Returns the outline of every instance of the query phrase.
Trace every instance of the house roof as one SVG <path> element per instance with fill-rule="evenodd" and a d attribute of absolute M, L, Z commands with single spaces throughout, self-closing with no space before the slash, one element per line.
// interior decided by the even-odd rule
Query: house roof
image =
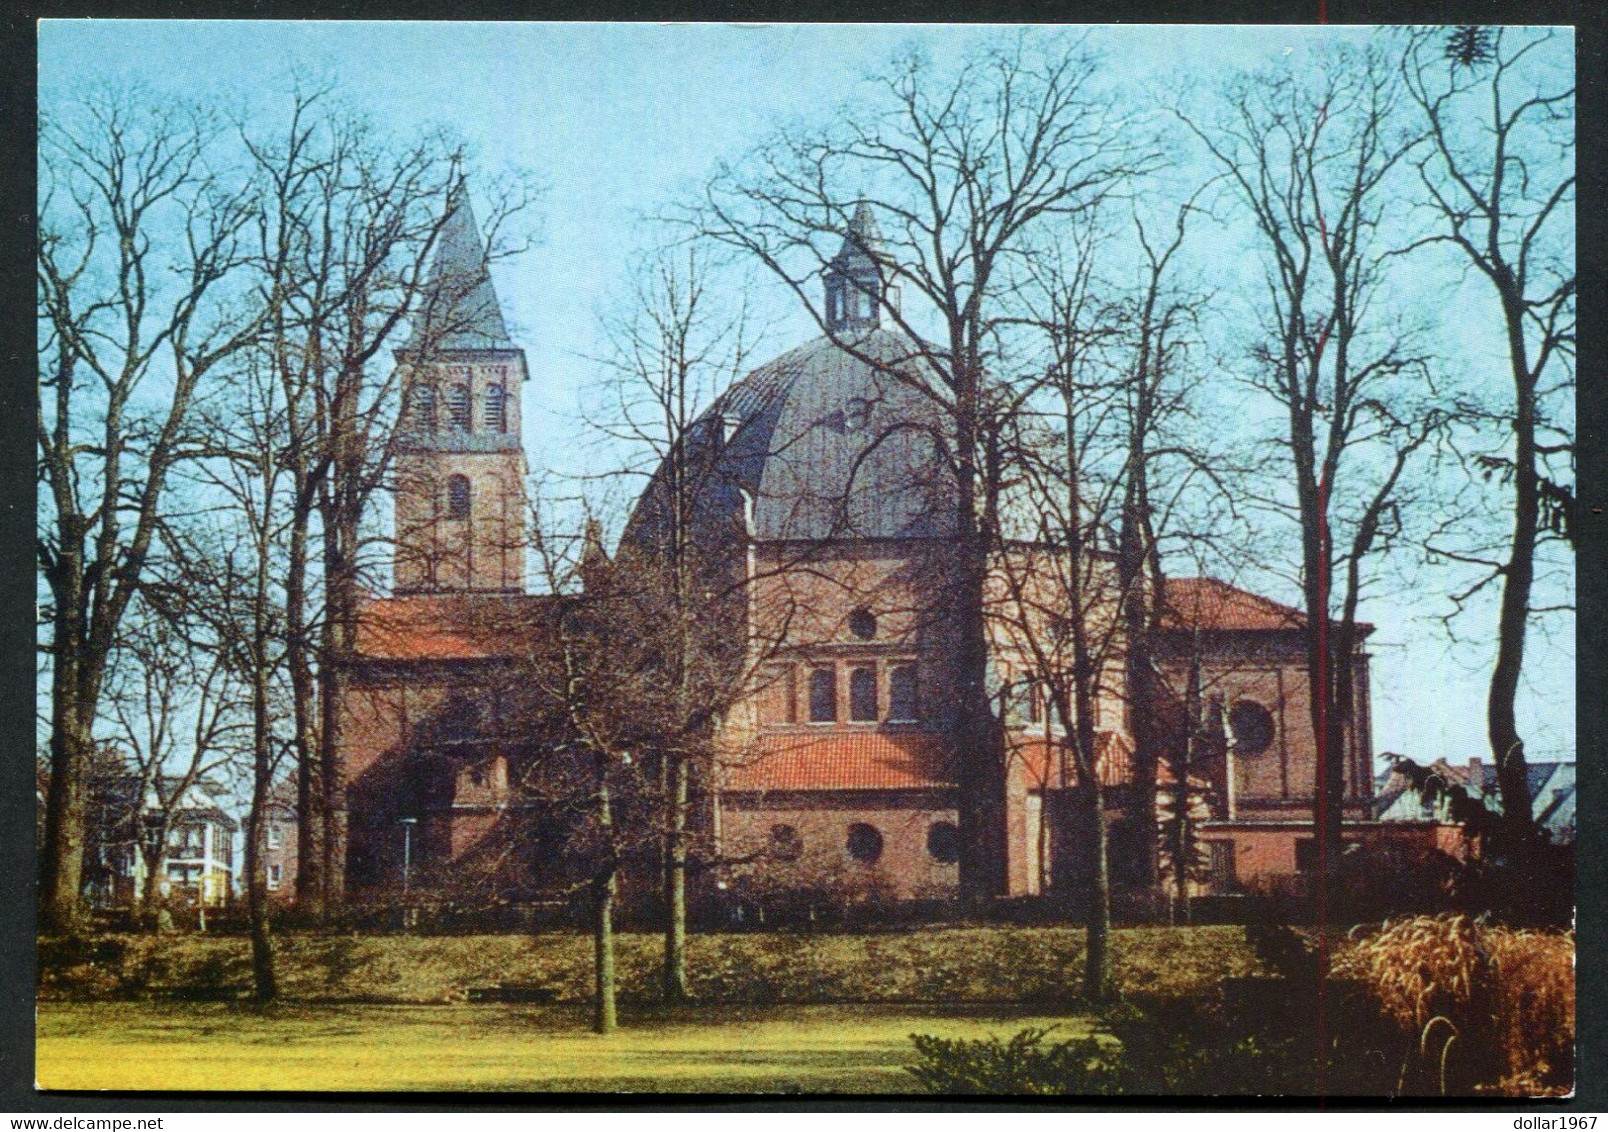
<path fill-rule="evenodd" d="M 554 600 L 550 595 L 528 595 L 452 593 L 369 599 L 359 608 L 356 651 L 360 659 L 377 661 L 472 660 L 511 658 L 524 653 L 531 631 Z"/>
<path fill-rule="evenodd" d="M 1527 762 L 1526 769 L 1535 821 L 1559 837 L 1569 837 L 1574 820 L 1575 762 Z M 1375 811 L 1380 820 L 1415 820 L 1434 816 L 1434 807 L 1425 804 L 1409 790 L 1407 778 L 1393 768 L 1386 768 L 1376 776 Z M 1482 799 L 1491 810 L 1500 810 L 1500 792 L 1495 766 L 1480 759 L 1468 764 L 1450 764 L 1442 757 L 1429 766 L 1448 785 L 1463 786 L 1475 799 Z"/>
<path fill-rule="evenodd" d="M 1302 628 L 1306 620 L 1305 614 L 1300 610 L 1211 577 L 1180 577 L 1167 579 L 1165 585 L 1166 602 L 1163 617 L 1163 629 L 1190 631 L 1197 629 L 1224 631 L 1283 630 Z M 1374 630 L 1371 623 L 1358 621 L 1358 628 L 1365 634 Z"/>
<path fill-rule="evenodd" d="M 867 731 L 815 735 L 790 732 L 765 734 L 740 754 L 724 761 L 724 790 L 739 792 L 949 788 L 954 786 L 940 735 Z"/>

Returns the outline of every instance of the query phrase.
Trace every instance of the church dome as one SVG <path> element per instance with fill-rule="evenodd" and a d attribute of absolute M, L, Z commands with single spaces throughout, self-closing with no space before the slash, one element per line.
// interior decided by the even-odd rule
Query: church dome
<path fill-rule="evenodd" d="M 751 506 L 751 536 L 763 541 L 940 538 L 953 534 L 952 493 L 945 470 L 943 413 L 932 397 L 920 351 L 902 333 L 875 327 L 856 333 L 819 337 L 763 365 L 729 388 L 689 429 L 687 465 L 699 524 L 739 519 Z M 626 542 L 651 542 L 663 516 L 664 474 L 662 468 L 637 506 L 626 533 Z"/>
<path fill-rule="evenodd" d="M 932 370 L 923 348 L 901 332 L 882 326 L 883 314 L 898 309 L 897 293 L 871 210 L 862 202 L 848 226 L 842 249 L 823 272 L 827 334 L 789 351 L 748 374 L 722 394 L 688 432 L 685 461 L 696 524 L 717 538 L 747 514 L 751 537 L 764 541 L 945 538 L 954 536 L 953 487 L 944 453 L 951 445 Z M 654 545 L 665 528 L 665 469 L 659 469 L 624 532 L 626 543 Z"/>

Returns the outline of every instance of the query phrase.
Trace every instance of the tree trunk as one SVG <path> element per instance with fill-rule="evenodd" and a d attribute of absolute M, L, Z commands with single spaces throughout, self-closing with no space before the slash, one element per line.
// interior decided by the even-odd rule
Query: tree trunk
<path fill-rule="evenodd" d="M 961 902 L 977 912 L 992 898 L 1008 892 L 1008 859 L 1006 850 L 1004 733 L 994 712 L 987 684 L 990 652 L 985 609 L 986 581 L 992 528 L 987 524 L 991 485 L 979 463 L 981 362 L 974 347 L 975 325 L 970 339 L 962 327 L 950 326 L 954 370 L 956 443 L 955 562 L 946 614 L 955 634 L 953 660 L 954 727 L 960 791 L 957 812 L 961 846 L 958 866 Z"/>
<path fill-rule="evenodd" d="M 1007 867 L 1003 805 L 1004 781 L 1003 737 L 987 690 L 988 648 L 983 610 L 984 576 L 980 540 L 974 537 L 960 547 L 959 583 L 954 587 L 951 620 L 957 637 L 954 644 L 955 724 L 960 788 L 958 810 L 961 846 L 959 880 L 962 901 L 975 912 L 1007 890 Z"/>
<path fill-rule="evenodd" d="M 1109 833 L 1094 717 L 1097 683 L 1082 624 L 1084 609 L 1074 610 L 1074 687 L 1076 711 L 1073 723 L 1081 788 L 1089 802 L 1088 828 L 1093 859 L 1089 893 L 1085 911 L 1086 943 L 1084 995 L 1089 1002 L 1104 1002 L 1110 990 L 1109 955 L 1111 915 L 1111 885 L 1109 863 Z M 1073 564 L 1071 575 L 1074 585 L 1081 586 L 1081 566 Z M 1075 563 L 1082 555 L 1081 539 L 1075 540 L 1073 551 Z"/>
<path fill-rule="evenodd" d="M 1173 859 L 1174 904 L 1177 919 L 1186 925 L 1193 920 L 1189 887 L 1189 866 L 1192 838 L 1189 826 L 1189 778 L 1195 763 L 1202 732 L 1202 679 L 1199 634 L 1197 629 L 1192 645 L 1185 697 L 1185 734 L 1180 763 L 1174 770 L 1173 799 L 1175 808 L 1171 852 Z M 1224 790 L 1231 788 L 1225 781 Z"/>
<path fill-rule="evenodd" d="M 677 755 L 671 760 L 669 793 L 670 806 L 664 878 L 667 922 L 664 940 L 664 962 L 662 976 L 662 995 L 665 1002 L 685 1002 L 690 996 L 687 985 L 686 960 L 687 909 L 686 900 L 686 874 L 687 862 L 686 827 L 689 798 L 688 768 L 684 757 Z"/>
<path fill-rule="evenodd" d="M 88 660 L 80 654 L 84 637 L 82 555 L 64 549 L 53 579 L 55 607 L 53 628 L 50 774 L 46 799 L 44 855 L 41 880 L 40 930 L 45 933 L 73 933 L 83 928 L 82 873 L 86 844 L 87 772 L 94 739 L 84 711 L 82 667 Z M 63 547 L 74 545 L 68 542 L 75 524 L 65 519 L 61 521 Z"/>
<path fill-rule="evenodd" d="M 269 561 L 266 532 L 262 532 L 259 545 L 254 598 L 250 677 L 252 693 L 253 781 L 246 842 L 247 891 L 254 1001 L 261 1004 L 273 1001 L 278 993 L 264 870 L 261 863 L 264 816 L 272 788 L 273 765 L 269 683 L 270 668 L 268 644 L 270 637 Z M 263 468 L 264 481 L 271 486 L 273 473 L 267 468 Z"/>
<path fill-rule="evenodd" d="M 1119 535 L 1118 584 L 1121 595 L 1125 645 L 1124 666 L 1126 720 L 1135 746 L 1132 818 L 1134 824 L 1147 831 L 1136 860 L 1136 880 L 1151 902 L 1159 903 L 1160 884 L 1159 839 L 1148 832 L 1154 829 L 1157 810 L 1157 770 L 1159 762 L 1152 723 L 1155 703 L 1148 630 L 1150 622 L 1144 572 L 1146 553 L 1140 484 L 1136 480 L 1145 458 L 1142 446 L 1135 441 L 1130 447 L 1128 484 Z"/>
<path fill-rule="evenodd" d="M 355 549 L 357 537 L 355 518 L 349 518 L 341 505 L 339 486 L 324 501 L 324 551 L 326 582 L 326 609 L 322 634 L 319 676 L 321 688 L 319 751 L 319 772 L 323 796 L 322 862 L 323 909 L 326 922 L 338 914 L 344 902 L 347 829 L 347 785 L 344 764 L 344 705 L 356 615 Z"/>
<path fill-rule="evenodd" d="M 1108 850 L 1109 832 L 1102 785 L 1097 773 L 1091 777 L 1087 793 L 1090 800 L 1090 829 L 1094 856 L 1091 895 L 1086 912 L 1086 947 L 1084 981 L 1084 998 L 1091 1003 L 1102 1003 L 1108 1000 L 1110 993 L 1110 967 L 1111 893 Z"/>
<path fill-rule="evenodd" d="M 1343 843 L 1341 825 L 1344 792 L 1343 741 L 1336 743 L 1337 731 L 1343 736 L 1343 721 L 1336 710 L 1333 651 L 1331 645 L 1332 548 L 1329 519 L 1328 483 L 1310 472 L 1302 478 L 1308 485 L 1302 507 L 1305 600 L 1307 619 L 1306 640 L 1308 667 L 1309 711 L 1316 751 L 1313 809 L 1316 868 L 1313 881 L 1319 924 L 1327 922 L 1330 901 L 1336 892 L 1338 868 Z M 1302 441 L 1311 439 L 1309 419 Z"/>
<path fill-rule="evenodd" d="M 306 620 L 306 580 L 309 512 L 300 499 L 305 486 L 298 475 L 296 511 L 291 522 L 285 599 L 286 611 L 286 661 L 291 683 L 295 734 L 297 802 L 297 874 L 295 899 L 298 913 L 306 922 L 323 922 L 325 911 L 323 884 L 323 829 L 324 821 L 322 755 L 316 723 L 318 690 L 311 663 L 311 649 Z"/>
<path fill-rule="evenodd" d="M 86 846 L 87 790 L 84 781 L 92 742 L 87 729 L 78 718 L 75 703 L 70 696 L 65 704 L 56 704 L 52 741 L 52 770 L 47 794 L 44 869 L 42 879 L 41 932 L 73 934 L 86 926 L 82 898 L 83 862 Z"/>
<path fill-rule="evenodd" d="M 245 848 L 245 860 L 253 987 L 253 1000 L 260 1004 L 274 1001 L 278 995 L 275 953 L 271 931 L 270 913 L 261 860 L 263 813 L 269 787 L 260 772 L 254 789 Z"/>
<path fill-rule="evenodd" d="M 1509 281 L 1502 294 L 1515 392 L 1514 432 L 1514 510 L 1510 554 L 1502 575 L 1496 658 L 1487 701 L 1488 734 L 1511 851 L 1522 851 L 1533 839 L 1533 817 L 1523 740 L 1517 730 L 1515 705 L 1521 673 L 1534 578 L 1534 563 L 1540 505 L 1536 445 L 1536 385 L 1529 368 L 1523 334 L 1524 310 Z"/>
<path fill-rule="evenodd" d="M 165 817 L 160 826 L 148 836 L 142 827 L 140 831 L 141 841 L 140 849 L 141 857 L 146 869 L 146 884 L 141 896 L 141 923 L 149 930 L 158 931 L 162 898 L 161 892 L 162 872 L 166 857 L 166 849 L 170 828 L 169 822 Z"/>
<path fill-rule="evenodd" d="M 1089 1002 L 1104 1002 L 1109 992 L 1109 966 L 1111 887 L 1109 865 L 1109 838 L 1095 720 L 1099 683 L 1098 662 L 1090 650 L 1086 593 L 1084 513 L 1077 408 L 1070 383 L 1064 383 L 1061 390 L 1063 399 L 1066 490 L 1063 536 L 1068 557 L 1069 608 L 1072 651 L 1071 680 L 1073 718 L 1064 721 L 1073 740 L 1078 764 L 1079 788 L 1088 799 L 1089 813 L 1088 829 L 1093 855 L 1093 866 L 1085 912 L 1086 940 L 1084 995 Z"/>
<path fill-rule="evenodd" d="M 617 1024 L 615 986 L 615 961 L 612 916 L 616 869 L 612 841 L 613 835 L 611 802 L 607 776 L 606 756 L 598 753 L 598 770 L 597 817 L 605 858 L 600 871 L 594 882 L 595 924 L 595 980 L 594 1031 L 603 1035 L 612 1034 Z"/>
<path fill-rule="evenodd" d="M 323 684 L 322 721 L 320 740 L 320 774 L 324 790 L 324 817 L 322 833 L 323 911 L 326 923 L 339 914 L 345 899 L 345 866 L 347 834 L 347 787 L 343 761 L 343 705 L 347 680 L 344 661 L 327 655 L 319 673 Z"/>

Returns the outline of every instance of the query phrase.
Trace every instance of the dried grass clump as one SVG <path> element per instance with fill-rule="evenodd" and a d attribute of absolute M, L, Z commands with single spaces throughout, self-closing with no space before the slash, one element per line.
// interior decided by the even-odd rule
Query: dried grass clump
<path fill-rule="evenodd" d="M 1384 1013 L 1418 1042 L 1425 1057 L 1433 1046 L 1443 1059 L 1452 1040 L 1462 1044 L 1461 1056 L 1480 1068 L 1481 1088 L 1511 1094 L 1533 1094 L 1567 1088 L 1575 1036 L 1574 937 L 1572 933 L 1506 929 L 1480 924 L 1459 913 L 1386 922 L 1380 930 L 1353 943 L 1337 957 L 1333 974 L 1365 983 L 1378 1000 Z"/>
<path fill-rule="evenodd" d="M 1474 984 L 1485 964 L 1472 922 L 1463 915 L 1442 915 L 1387 922 L 1378 932 L 1361 940 L 1340 955 L 1333 973 L 1341 977 L 1356 979 L 1368 985 L 1389 1017 L 1406 1030 L 1419 1031 L 1437 1016 L 1463 1016 L 1474 994 Z"/>
<path fill-rule="evenodd" d="M 1493 1036 L 1505 1066 L 1502 1092 L 1524 1094 L 1553 1091 L 1548 1085 L 1561 1075 L 1568 1084 L 1575 1041 L 1574 933 L 1494 930 L 1484 932 L 1492 969 L 1492 1008 Z"/>

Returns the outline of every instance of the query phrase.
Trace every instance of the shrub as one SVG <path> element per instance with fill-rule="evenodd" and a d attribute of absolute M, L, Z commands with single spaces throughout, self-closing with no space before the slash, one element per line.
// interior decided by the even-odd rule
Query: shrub
<path fill-rule="evenodd" d="M 1047 1044 L 1050 1029 L 1028 1028 L 1003 1042 L 996 1036 L 978 1040 L 946 1038 L 917 1034 L 910 1035 L 920 1061 L 906 1069 L 930 1092 L 953 1095 L 1106 1095 L 1119 1091 L 1120 1071 L 1112 1052 L 1092 1037 Z"/>
<path fill-rule="evenodd" d="M 1388 1092 L 1396 1074 L 1388 1058 L 1369 1048 L 1366 1032 L 1347 1027 L 1350 1040 L 1325 1046 L 1327 1064 L 1320 1066 L 1310 1010 L 1304 1002 L 1254 1018 L 1236 1015 L 1202 999 L 1175 999 L 1145 1005 L 1120 1004 L 1105 1015 L 1104 1025 L 1116 1042 L 1107 1045 L 1094 1038 L 1046 1045 L 1046 1030 L 1025 1029 L 1009 1040 L 955 1041 L 912 1034 L 920 1062 L 909 1070 L 930 1092 L 951 1094 L 1158 1095 L 1311 1095 L 1321 1090 L 1333 1095 L 1380 1095 Z"/>

